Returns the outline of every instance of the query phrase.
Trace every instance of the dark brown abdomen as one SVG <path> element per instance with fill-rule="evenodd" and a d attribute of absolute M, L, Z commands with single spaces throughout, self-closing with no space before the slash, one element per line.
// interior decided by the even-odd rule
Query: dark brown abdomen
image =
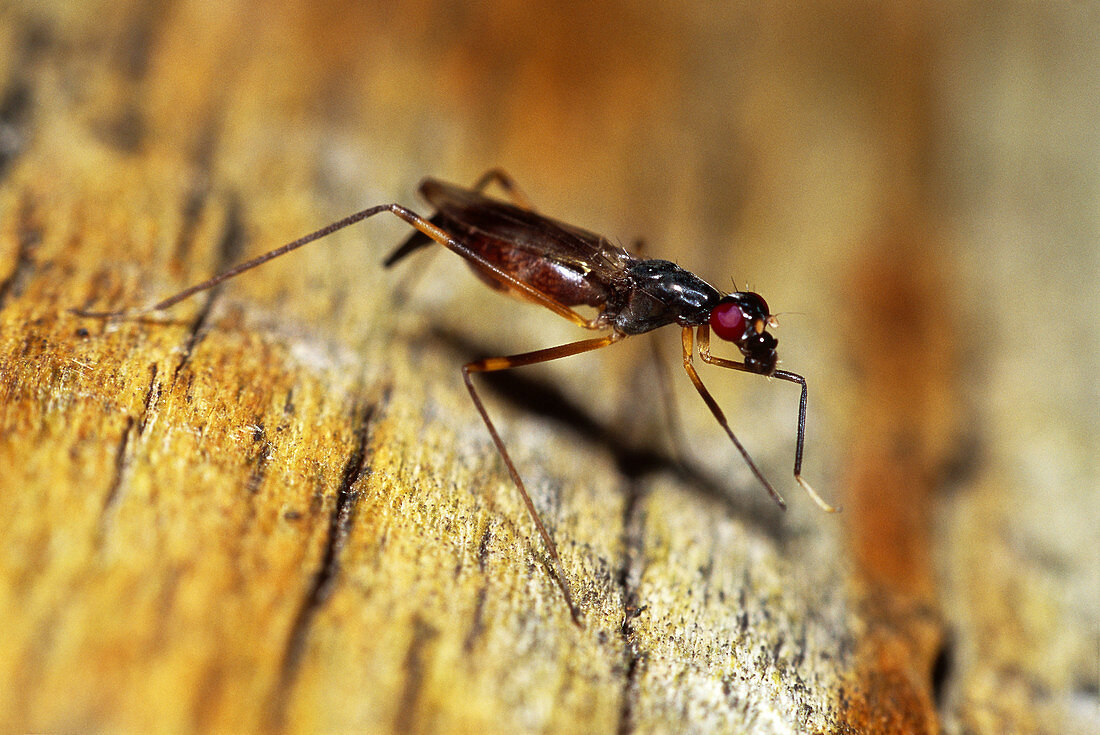
<path fill-rule="evenodd" d="M 463 232 L 463 228 L 452 225 L 444 228 L 469 249 L 505 273 L 559 303 L 568 307 L 580 306 L 601 307 L 607 302 L 607 290 L 603 285 L 594 282 L 578 269 L 550 258 L 537 255 L 518 247 L 513 243 L 477 233 Z M 526 299 L 527 295 L 476 262 L 468 261 L 471 267 L 478 276 L 490 286 Z"/>

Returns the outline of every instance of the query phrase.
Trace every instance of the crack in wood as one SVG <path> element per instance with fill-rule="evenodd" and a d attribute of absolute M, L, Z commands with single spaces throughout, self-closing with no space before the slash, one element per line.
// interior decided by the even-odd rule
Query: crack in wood
<path fill-rule="evenodd" d="M 16 262 L 9 274 L 0 283 L 0 309 L 5 308 L 10 301 L 22 295 L 36 265 L 34 254 L 42 240 L 42 227 L 36 220 L 34 207 L 29 197 L 25 196 L 22 201 L 18 213 Z"/>
<path fill-rule="evenodd" d="M 417 616 L 413 618 L 413 636 L 402 668 L 406 673 L 405 683 L 400 696 L 393 731 L 398 734 L 412 732 L 415 712 L 424 680 L 424 649 L 438 634 L 437 630 Z"/>
<path fill-rule="evenodd" d="M 150 367 L 150 380 L 141 412 L 137 417 L 127 417 L 126 425 L 121 435 L 115 457 L 114 473 L 103 500 L 95 542 L 97 549 L 101 546 L 106 535 L 111 517 L 119 501 L 133 458 L 133 448 L 135 440 L 144 434 L 150 422 L 149 418 L 160 394 L 159 386 L 157 382 L 158 370 L 155 362 Z"/>
<path fill-rule="evenodd" d="M 484 630 L 484 610 L 488 592 L 487 583 L 479 587 L 472 617 L 472 622 L 463 643 L 463 649 L 468 655 L 471 651 Z M 490 544 L 493 537 L 491 524 L 486 523 L 478 545 L 476 556 L 479 571 L 484 575 L 487 568 Z"/>
<path fill-rule="evenodd" d="M 129 451 L 130 444 L 134 435 L 135 421 L 132 416 L 127 418 L 126 425 L 123 431 L 116 451 L 114 475 L 105 495 L 100 515 L 101 519 L 101 526 L 105 522 L 106 518 L 116 503 L 123 480 L 130 464 L 131 458 Z"/>
<path fill-rule="evenodd" d="M 142 99 L 148 94 L 143 85 L 154 47 L 153 38 L 161 21 L 165 20 L 164 2 L 148 2 L 135 6 L 132 20 L 105 42 L 107 52 L 106 58 L 115 74 L 115 80 L 119 93 L 114 104 L 98 119 L 92 121 L 90 127 L 100 141 L 126 155 L 139 154 L 148 132 L 148 125 L 142 106 Z"/>
<path fill-rule="evenodd" d="M 181 221 L 171 256 L 173 261 L 186 261 L 193 245 L 201 214 L 208 200 L 210 192 L 210 182 L 209 175 L 201 170 L 193 176 L 185 196 L 181 212 Z"/>
<path fill-rule="evenodd" d="M 137 418 L 138 436 L 144 435 L 150 423 L 150 417 L 153 415 L 152 410 L 160 396 L 161 391 L 160 386 L 157 382 L 159 371 L 157 363 L 150 364 L 150 381 L 146 393 L 142 411 Z"/>
<path fill-rule="evenodd" d="M 486 570 L 489 553 L 489 546 L 492 539 L 492 529 L 491 524 L 487 523 L 478 545 L 477 556 L 479 569 L 483 574 Z"/>
<path fill-rule="evenodd" d="M 469 630 L 463 642 L 463 651 L 467 654 L 471 653 L 477 641 L 480 637 L 485 628 L 484 613 L 485 604 L 487 599 L 488 589 L 487 585 L 479 588 L 472 617 L 472 622 Z"/>
<path fill-rule="evenodd" d="M 380 406 L 388 402 L 389 389 L 385 389 L 380 400 L 356 411 L 355 446 L 345 465 L 331 514 L 322 557 L 291 625 L 284 651 L 279 677 L 270 699 L 266 731 L 278 731 L 283 728 L 290 692 L 296 678 L 313 621 L 331 595 L 340 572 L 341 555 L 351 528 L 360 494 L 356 487 L 361 479 L 369 473 L 370 454 L 368 447 L 373 426 Z"/>
<path fill-rule="evenodd" d="M 158 369 L 155 363 L 151 365 L 150 381 L 141 413 L 136 417 L 127 417 L 127 421 L 116 452 L 114 473 L 104 497 L 94 544 L 97 549 L 101 548 L 107 534 L 111 519 L 118 504 L 133 458 L 135 440 L 143 435 L 150 422 L 150 414 L 160 394 L 159 386 L 157 382 Z"/>
<path fill-rule="evenodd" d="M 623 591 L 623 620 L 619 630 L 623 641 L 624 670 L 619 715 L 616 731 L 619 735 L 628 735 L 636 730 L 634 714 L 638 703 L 641 670 L 644 664 L 646 654 L 634 634 L 633 621 L 646 610 L 646 606 L 639 604 L 639 585 L 644 565 L 644 515 L 641 507 L 644 494 L 637 484 L 631 483 L 627 488 L 626 500 L 623 510 L 623 562 L 616 580 Z"/>
<path fill-rule="evenodd" d="M 0 179 L 4 178 L 15 160 L 26 148 L 34 104 L 32 91 L 31 70 L 44 50 L 51 44 L 52 36 L 44 22 L 31 23 L 30 31 L 15 36 L 17 47 L 13 55 L 10 68 L 14 70 L 0 99 Z"/>
<path fill-rule="evenodd" d="M 212 187 L 212 164 L 218 145 L 218 125 L 216 119 L 208 119 L 203 125 L 191 155 L 194 171 L 184 202 L 182 213 L 183 219 L 173 249 L 172 257 L 174 261 L 184 262 L 188 260 L 201 213 L 209 198 Z M 226 263 L 231 266 L 236 263 Z"/>
<path fill-rule="evenodd" d="M 228 199 L 226 218 L 216 251 L 217 255 L 213 268 L 214 272 L 220 272 L 230 267 L 240 259 L 246 241 L 242 219 L 242 207 L 239 197 L 231 192 Z M 176 382 L 182 370 L 188 363 L 196 347 L 205 336 L 211 312 L 222 290 L 219 285 L 210 290 L 197 316 L 193 322 L 184 343 L 180 360 L 173 372 L 172 383 Z"/>
<path fill-rule="evenodd" d="M 15 160 L 26 147 L 26 132 L 32 101 L 30 86 L 23 79 L 16 79 L 11 82 L 0 101 L 0 178 L 3 178 Z"/>
<path fill-rule="evenodd" d="M 252 496 L 258 493 L 266 475 L 266 471 L 272 454 L 274 450 L 271 442 L 267 437 L 265 428 L 262 422 L 262 417 L 256 417 L 252 426 L 253 430 L 253 441 L 258 447 L 257 455 L 254 461 L 253 468 L 246 483 L 247 494 Z"/>
<path fill-rule="evenodd" d="M 144 79 L 148 71 L 151 54 L 155 47 L 154 40 L 161 22 L 168 19 L 168 3 L 152 0 L 135 6 L 132 22 L 126 25 L 112 54 L 115 67 L 130 81 L 138 82 Z"/>

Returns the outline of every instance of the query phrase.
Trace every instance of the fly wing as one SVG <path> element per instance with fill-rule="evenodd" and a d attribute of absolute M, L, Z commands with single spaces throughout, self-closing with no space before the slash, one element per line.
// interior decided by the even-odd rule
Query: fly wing
<path fill-rule="evenodd" d="M 564 264 L 604 282 L 613 282 L 621 278 L 624 266 L 636 258 L 624 249 L 613 244 L 605 237 L 486 196 L 478 192 L 434 179 L 428 178 L 421 183 L 420 192 L 441 218 L 447 220 L 449 225 L 487 240 L 507 243 L 508 247 Z"/>

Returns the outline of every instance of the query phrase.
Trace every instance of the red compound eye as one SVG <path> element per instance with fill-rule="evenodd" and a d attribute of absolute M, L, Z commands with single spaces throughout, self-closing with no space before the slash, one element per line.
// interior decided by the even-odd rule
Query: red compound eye
<path fill-rule="evenodd" d="M 720 303 L 710 313 L 709 322 L 712 329 L 716 335 L 722 339 L 733 342 L 740 342 L 744 338 L 747 322 L 746 316 L 738 305 L 733 303 Z"/>

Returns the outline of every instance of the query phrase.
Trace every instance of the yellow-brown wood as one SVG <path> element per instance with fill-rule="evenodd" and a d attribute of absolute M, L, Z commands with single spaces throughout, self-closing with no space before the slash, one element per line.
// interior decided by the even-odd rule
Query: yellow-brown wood
<path fill-rule="evenodd" d="M 967 79 L 930 93 L 942 45 L 965 50 L 969 20 L 827 2 L 797 19 L 770 7 L 693 10 L 647 3 L 594 3 L 567 15 L 555 3 L 151 2 L 56 2 L 0 7 L 0 682 L 0 730 L 155 732 L 886 732 L 1087 730 L 1096 700 L 1094 575 L 1076 547 L 1095 548 L 1095 528 L 1062 511 L 1054 533 L 1033 506 L 1016 509 L 1029 442 L 1066 447 L 1038 482 L 1063 506 L 1085 497 L 1069 488 L 1092 481 L 1080 436 L 1097 418 L 1071 410 L 1085 369 L 1068 370 L 1058 421 L 1043 421 L 1047 377 L 1012 372 L 1034 436 L 1014 434 L 1017 416 L 991 384 L 959 396 L 1010 360 L 1020 326 L 991 294 L 1004 293 L 1041 248 L 1015 245 L 992 274 L 947 232 L 929 193 L 948 177 L 931 172 L 932 152 L 948 135 L 931 105 L 963 102 Z M 67 309 L 140 306 L 363 207 L 394 200 L 421 212 L 414 186 L 427 173 L 463 184 L 494 165 L 508 168 L 541 211 L 674 259 L 723 288 L 727 272 L 765 295 L 780 316 L 782 367 L 808 375 L 811 402 L 805 474 L 827 498 L 847 506 L 841 520 L 819 513 L 790 478 L 798 389 L 701 365 L 699 372 L 792 510 L 784 517 L 755 483 L 678 369 L 672 373 L 686 443 L 684 469 L 670 458 L 661 400 L 644 337 L 531 370 L 518 383 L 474 376 L 562 555 L 561 568 L 584 614 L 584 628 L 572 624 L 537 534 L 466 393 L 458 367 L 476 357 L 510 354 L 592 336 L 548 312 L 487 291 L 451 254 L 418 254 L 389 272 L 378 264 L 409 229 L 394 218 L 374 218 L 159 315 L 111 322 L 77 317 Z M 969 410 L 989 418 L 985 450 L 953 499 L 937 494 L 969 433 L 959 428 Z M 1050 270 L 1052 289 L 1092 262 L 1069 238 L 1065 270 Z M 1091 310 L 1061 305 L 1049 315 L 1081 328 Z M 675 331 L 656 337 L 672 368 L 679 357 Z M 962 314 L 982 325 L 989 341 L 975 346 Z M 955 172 L 954 186 L 980 192 L 986 184 Z"/>

